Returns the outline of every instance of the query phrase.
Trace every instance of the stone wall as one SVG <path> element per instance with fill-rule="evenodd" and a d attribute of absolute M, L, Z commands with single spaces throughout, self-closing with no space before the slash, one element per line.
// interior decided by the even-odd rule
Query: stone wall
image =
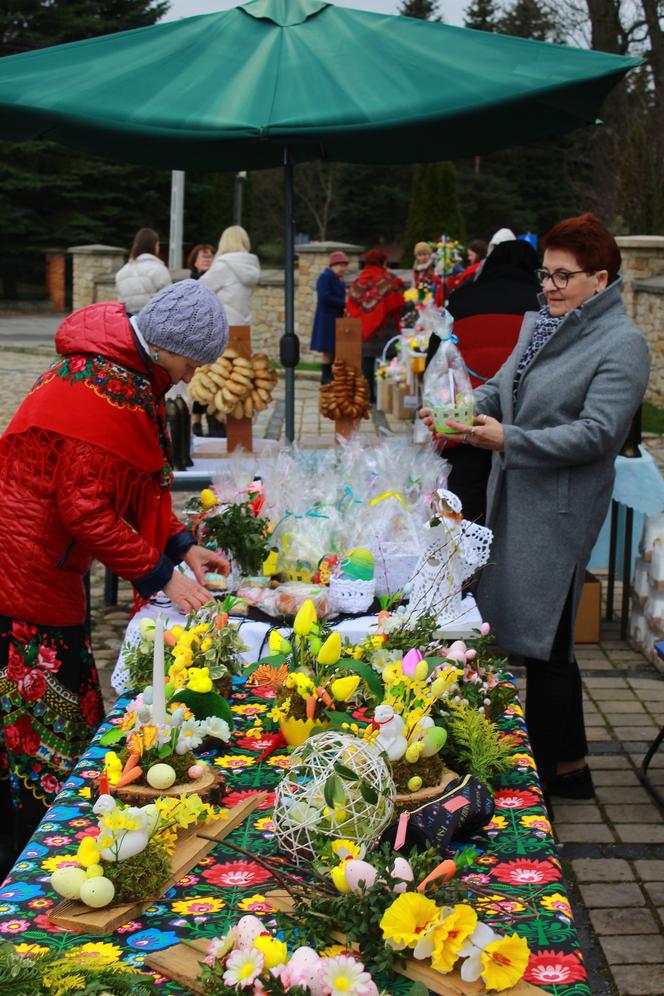
<path fill-rule="evenodd" d="M 625 282 L 624 297 L 626 310 L 643 332 L 651 350 L 651 376 L 646 398 L 659 407 L 664 407 L 664 236 L 624 236 L 617 239 L 623 258 L 622 273 Z"/>
<path fill-rule="evenodd" d="M 72 311 L 100 300 L 115 300 L 114 275 L 126 260 L 126 251 L 118 247 L 97 244 L 72 247 L 67 250 L 73 259 Z M 98 296 L 97 287 L 101 283 L 103 296 Z"/>

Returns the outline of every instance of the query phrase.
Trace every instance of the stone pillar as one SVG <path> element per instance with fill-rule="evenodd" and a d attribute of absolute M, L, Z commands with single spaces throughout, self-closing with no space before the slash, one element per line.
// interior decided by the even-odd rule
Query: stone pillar
<path fill-rule="evenodd" d="M 98 278 L 112 276 L 124 263 L 126 259 L 126 251 L 119 247 L 98 244 L 71 247 L 66 251 L 73 256 L 73 280 L 72 309 L 76 310 L 95 302 L 95 284 Z"/>
<path fill-rule="evenodd" d="M 617 242 L 622 255 L 622 267 L 621 271 L 625 284 L 623 294 L 626 310 L 630 317 L 635 317 L 636 310 L 635 293 L 635 284 L 647 279 L 664 274 L 664 236 L 633 235 L 617 237 Z"/>
<path fill-rule="evenodd" d="M 338 242 L 312 242 L 295 246 L 299 257 L 298 276 L 295 291 L 295 305 L 296 331 L 301 340 L 301 359 L 320 361 L 320 354 L 313 354 L 308 350 L 316 305 L 316 295 L 315 290 L 318 277 L 328 264 L 330 252 L 342 251 L 349 257 L 349 265 L 346 272 L 345 279 L 347 284 L 353 280 L 359 269 L 359 259 L 364 250 L 363 246 Z"/>
<path fill-rule="evenodd" d="M 45 254 L 46 270 L 46 286 L 53 312 L 64 312 L 66 295 L 66 255 L 64 250 L 47 250 Z"/>

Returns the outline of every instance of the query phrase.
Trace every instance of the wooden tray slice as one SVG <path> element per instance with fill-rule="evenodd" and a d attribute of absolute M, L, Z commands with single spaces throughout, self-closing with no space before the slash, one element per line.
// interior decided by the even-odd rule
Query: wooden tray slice
<path fill-rule="evenodd" d="M 442 974 L 431 967 L 430 963 L 410 958 L 403 967 L 394 966 L 394 971 L 415 982 L 421 982 L 433 993 L 443 996 L 486 996 L 487 991 L 482 981 L 471 983 L 463 981 L 458 968 L 447 974 Z M 274 890 L 266 893 L 266 898 L 277 910 L 287 913 L 293 909 L 293 901 L 290 895 L 283 890 Z M 516 986 L 504 991 L 505 996 L 542 996 L 541 989 L 521 980 Z M 342 944 L 346 942 L 346 936 L 340 932 L 332 932 L 331 936 Z"/>
<path fill-rule="evenodd" d="M 163 887 L 163 893 L 171 888 L 223 839 L 244 822 L 247 816 L 266 801 L 266 793 L 255 793 L 231 809 L 225 817 L 203 827 L 207 839 L 214 836 L 214 840 L 204 839 L 196 834 L 178 840 L 171 859 L 172 875 Z M 136 919 L 149 906 L 159 898 L 152 896 L 143 901 L 111 906 L 96 910 L 74 900 L 63 900 L 48 914 L 52 922 L 73 932 L 106 935 L 130 920 Z"/>
<path fill-rule="evenodd" d="M 162 790 L 155 789 L 148 785 L 134 783 L 119 789 L 111 785 L 111 795 L 117 796 L 121 801 L 131 805 L 143 806 L 148 804 L 160 797 L 178 797 L 183 795 L 199 794 L 202 800 L 206 801 L 210 793 L 222 780 L 221 773 L 208 766 L 200 778 L 174 784 L 170 788 Z"/>
<path fill-rule="evenodd" d="M 195 940 L 185 941 L 164 950 L 152 953 L 145 959 L 145 966 L 172 980 L 185 988 L 185 992 L 191 992 L 195 994 L 205 994 L 205 989 L 199 978 L 200 968 L 200 963 L 207 953 L 207 940 Z"/>

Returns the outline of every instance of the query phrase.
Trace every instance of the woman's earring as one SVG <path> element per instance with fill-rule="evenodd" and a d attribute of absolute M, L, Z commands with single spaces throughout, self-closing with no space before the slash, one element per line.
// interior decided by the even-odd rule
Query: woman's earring
<path fill-rule="evenodd" d="M 154 361 L 159 361 L 160 356 L 159 352 L 155 350 L 156 351 L 153 351 L 152 357 Z"/>

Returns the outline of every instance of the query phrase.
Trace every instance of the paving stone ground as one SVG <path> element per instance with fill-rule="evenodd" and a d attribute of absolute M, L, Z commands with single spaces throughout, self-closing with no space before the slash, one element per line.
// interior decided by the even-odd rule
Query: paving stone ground
<path fill-rule="evenodd" d="M 599 643 L 576 647 L 583 683 L 591 766 L 596 787 L 596 799 L 587 802 L 555 801 L 554 827 L 594 996 L 664 996 L 664 811 L 657 806 L 638 779 L 638 770 L 646 750 L 664 722 L 664 676 L 620 639 L 619 622 L 603 622 Z M 113 700 L 110 676 L 129 616 L 130 587 L 121 582 L 117 607 L 103 607 L 103 570 L 95 564 L 91 584 L 94 651 L 107 704 Z M 3 321 L 0 317 L 0 432 L 5 428 L 23 395 L 51 356 L 50 347 L 29 345 L 23 349 L 3 345 Z M 332 443 L 332 428 L 318 418 L 316 380 L 310 377 L 296 379 L 296 435 L 303 445 Z M 272 409 L 256 427 L 257 434 L 283 438 L 283 417 L 279 410 L 284 391 L 281 384 Z M 664 794 L 664 748 L 653 760 L 649 771 L 654 783 Z M 661 467 L 664 462 L 664 438 L 649 438 L 646 443 Z M 384 430 L 382 420 L 372 420 L 363 426 L 367 437 Z M 404 432 L 408 424 L 394 422 L 388 418 L 384 428 Z M 617 584 L 615 604 L 620 605 L 620 590 Z M 523 694 L 523 677 L 516 673 Z"/>

